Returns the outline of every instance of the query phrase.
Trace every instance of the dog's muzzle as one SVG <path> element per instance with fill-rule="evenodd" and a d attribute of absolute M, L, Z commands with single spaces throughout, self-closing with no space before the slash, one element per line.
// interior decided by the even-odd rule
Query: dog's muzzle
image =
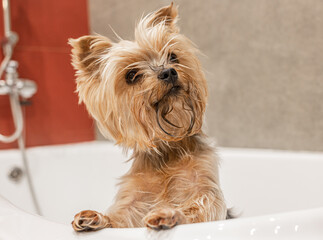
<path fill-rule="evenodd" d="M 176 83 L 178 79 L 178 75 L 176 70 L 173 68 L 167 68 L 169 69 L 164 69 L 159 73 L 158 78 L 159 79 L 167 83 L 172 83 L 172 84 Z"/>

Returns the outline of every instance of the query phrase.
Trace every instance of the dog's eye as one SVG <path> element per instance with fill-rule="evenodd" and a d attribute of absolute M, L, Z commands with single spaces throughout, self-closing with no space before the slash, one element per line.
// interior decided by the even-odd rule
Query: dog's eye
<path fill-rule="evenodd" d="M 138 71 L 137 69 L 133 69 L 129 71 L 128 71 L 125 77 L 127 83 L 129 84 L 133 84 L 137 82 L 142 76 L 142 74 L 138 74 L 137 75 Z"/>
<path fill-rule="evenodd" d="M 169 61 L 173 63 L 179 63 L 179 61 L 176 54 L 175 53 L 171 53 L 169 56 Z"/>

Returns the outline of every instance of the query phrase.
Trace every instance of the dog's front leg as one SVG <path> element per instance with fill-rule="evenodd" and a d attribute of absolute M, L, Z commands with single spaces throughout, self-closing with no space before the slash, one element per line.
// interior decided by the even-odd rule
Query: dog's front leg
<path fill-rule="evenodd" d="M 166 207 L 155 209 L 151 211 L 145 216 L 143 220 L 146 227 L 156 230 L 169 229 L 179 224 L 194 223 L 211 221 L 220 220 L 226 220 L 227 209 L 221 191 L 215 194 L 212 190 L 210 193 L 201 194 L 199 197 L 193 198 L 189 200 L 184 202 L 178 207 L 174 208 L 170 207 Z"/>
<path fill-rule="evenodd" d="M 143 227 L 142 219 L 148 211 L 147 208 L 147 204 L 143 201 L 133 199 L 129 198 L 119 198 L 114 205 L 111 206 L 109 212 L 105 215 L 95 211 L 89 210 L 82 211 L 75 215 L 72 225 L 75 231 L 79 232 L 84 231 L 94 231 L 99 230 L 105 228 L 118 228 L 139 227 Z M 129 190 L 128 194 L 133 195 Z"/>
<path fill-rule="evenodd" d="M 189 201 L 185 201 L 181 206 L 180 209 L 185 215 L 188 223 L 195 223 L 213 221 L 221 220 L 225 220 L 227 213 L 227 209 L 221 190 L 215 190 L 217 191 L 212 190 L 203 194 L 202 192 L 198 197 L 190 199 Z"/>
<path fill-rule="evenodd" d="M 169 229 L 179 224 L 184 224 L 187 222 L 185 216 L 182 211 L 174 208 L 164 207 L 166 208 L 161 208 L 150 211 L 144 218 L 143 221 L 146 227 L 156 230 L 167 229 Z"/>
<path fill-rule="evenodd" d="M 72 222 L 73 229 L 78 232 L 87 231 L 93 231 L 100 230 L 100 229 L 112 227 L 110 220 L 108 217 L 98 212 L 91 210 L 85 210 L 75 215 L 74 219 Z"/>

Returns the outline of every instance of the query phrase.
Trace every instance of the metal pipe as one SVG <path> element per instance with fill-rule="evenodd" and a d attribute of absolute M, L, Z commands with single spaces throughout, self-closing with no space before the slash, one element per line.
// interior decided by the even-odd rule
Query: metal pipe
<path fill-rule="evenodd" d="M 2 0 L 3 10 L 4 25 L 4 29 L 5 43 L 3 47 L 4 49 L 4 53 L 6 56 L 10 56 L 10 59 L 7 61 L 9 62 L 12 56 L 13 48 L 13 46 L 11 42 L 11 38 L 12 34 L 11 29 L 10 4 L 10 0 Z M 2 73 L 1 71 L 0 73 Z"/>
<path fill-rule="evenodd" d="M 5 37 L 9 38 L 11 34 L 11 25 L 10 8 L 10 1 L 8 0 L 2 0 L 3 11 L 4 21 L 4 29 Z"/>
<path fill-rule="evenodd" d="M 18 143 L 19 149 L 21 153 L 24 169 L 26 174 L 25 174 L 27 179 L 29 191 L 30 191 L 32 200 L 37 214 L 41 215 L 42 214 L 36 196 L 33 183 L 32 181 L 28 163 L 27 158 L 25 146 L 24 135 L 23 137 L 22 131 L 24 124 L 22 111 L 19 100 L 19 96 L 17 92 L 16 91 L 10 94 L 10 101 L 13 114 L 14 112 L 13 118 L 16 129 L 21 128 L 21 132 L 18 137 Z"/>
<path fill-rule="evenodd" d="M 27 179 L 28 185 L 32 200 L 33 201 L 36 212 L 38 215 L 42 215 L 41 209 L 36 196 L 34 185 L 32 181 L 27 156 L 26 154 L 25 143 L 23 135 L 20 135 L 19 139 L 18 137 L 18 144 L 21 154 L 25 172 L 27 174 L 25 174 Z"/>
<path fill-rule="evenodd" d="M 0 78 L 1 78 L 10 61 L 12 57 L 13 51 L 14 46 L 18 40 L 18 35 L 15 33 L 11 31 L 10 4 L 10 0 L 2 0 L 3 11 L 4 27 L 4 33 L 5 39 L 3 47 L 4 54 L 5 56 L 0 66 Z"/>
<path fill-rule="evenodd" d="M 19 96 L 17 92 L 15 92 L 10 94 L 10 101 L 13 114 L 14 112 L 13 118 L 16 129 L 17 129 L 21 128 L 21 132 L 18 137 L 18 143 L 19 149 L 21 153 L 23 164 L 26 175 L 28 186 L 35 209 L 37 214 L 41 215 L 42 213 L 38 202 L 36 196 L 33 183 L 32 181 L 30 172 L 26 153 L 24 137 L 22 133 L 23 126 L 24 124 L 23 120 L 22 111 L 19 100 Z"/>

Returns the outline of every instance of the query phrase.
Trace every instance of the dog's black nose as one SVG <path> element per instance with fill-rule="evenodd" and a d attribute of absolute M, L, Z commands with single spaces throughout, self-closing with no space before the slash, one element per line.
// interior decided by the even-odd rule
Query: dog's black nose
<path fill-rule="evenodd" d="M 164 81 L 168 83 L 175 83 L 177 81 L 178 77 L 177 71 L 173 68 L 168 68 L 170 69 L 166 69 L 162 70 L 158 76 L 159 79 Z"/>

